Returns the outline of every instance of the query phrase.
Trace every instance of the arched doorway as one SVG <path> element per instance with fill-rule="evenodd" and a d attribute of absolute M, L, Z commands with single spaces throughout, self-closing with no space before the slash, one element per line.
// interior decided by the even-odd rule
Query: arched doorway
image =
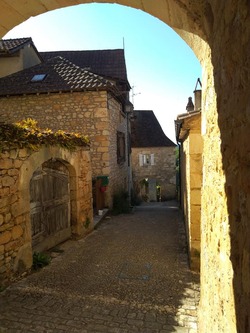
<path fill-rule="evenodd" d="M 143 201 L 146 202 L 160 202 L 161 200 L 161 187 L 160 182 L 156 180 L 156 178 L 149 177 L 141 180 L 137 183 L 134 183 L 134 187 L 136 191 L 137 196 Z"/>
<path fill-rule="evenodd" d="M 250 15 L 249 2 L 243 0 L 230 2 L 226 7 L 224 2 L 218 0 L 202 1 L 174 0 L 153 2 L 149 0 L 135 1 L 131 0 L 116 2 L 141 9 L 157 17 L 175 29 L 192 48 L 204 67 L 203 84 L 203 118 L 202 133 L 204 140 L 204 170 L 202 208 L 202 216 L 204 238 L 202 244 L 203 257 L 201 270 L 202 284 L 202 314 L 206 320 L 202 326 L 202 332 L 218 331 L 223 332 L 248 332 L 250 327 L 249 318 L 249 277 L 250 273 L 249 256 L 249 186 L 247 181 L 249 170 L 249 155 L 247 130 L 249 126 L 249 98 L 250 80 L 249 69 L 250 65 L 249 52 L 250 31 L 249 22 Z M 60 2 L 51 2 L 47 5 L 41 0 L 31 5 L 31 2 L 17 0 L 8 5 L 6 1 L 1 4 L 0 11 L 0 32 L 2 36 L 9 30 L 32 15 L 37 15 L 61 7 Z M 90 2 L 91 1 L 64 1 L 64 6 Z"/>
<path fill-rule="evenodd" d="M 31 208 L 30 212 L 31 218 L 32 245 L 33 251 L 44 251 L 54 246 L 67 239 L 71 236 L 70 214 L 70 183 L 69 170 L 61 161 L 50 159 L 42 164 L 42 166 L 35 171 L 30 182 L 30 202 Z"/>

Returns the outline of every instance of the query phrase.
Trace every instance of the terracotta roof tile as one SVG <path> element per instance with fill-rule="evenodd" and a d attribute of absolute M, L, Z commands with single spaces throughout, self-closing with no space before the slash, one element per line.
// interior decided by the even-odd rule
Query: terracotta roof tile
<path fill-rule="evenodd" d="M 0 56 L 3 55 L 11 54 L 16 52 L 20 49 L 26 44 L 31 43 L 33 43 L 31 38 L 18 38 L 14 39 L 8 39 L 0 40 Z"/>
<path fill-rule="evenodd" d="M 0 96 L 11 95 L 30 94 L 39 93 L 77 91 L 103 89 L 115 89 L 115 83 L 111 80 L 105 78 L 83 69 L 77 66 L 66 59 L 59 57 L 48 60 L 48 61 L 0 79 Z M 40 80 L 31 82 L 35 75 L 44 75 L 44 79 L 39 81 Z"/>
<path fill-rule="evenodd" d="M 167 147 L 176 146 L 176 144 L 171 141 L 164 133 L 153 111 L 147 111 L 135 110 L 134 113 L 135 119 L 131 123 L 131 142 L 132 148 L 141 147 Z"/>

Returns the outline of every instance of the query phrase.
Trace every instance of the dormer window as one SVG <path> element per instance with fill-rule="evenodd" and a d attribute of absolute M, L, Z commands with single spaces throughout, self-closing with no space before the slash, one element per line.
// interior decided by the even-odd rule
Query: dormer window
<path fill-rule="evenodd" d="M 38 75 L 34 75 L 31 80 L 31 82 L 40 82 L 44 80 L 47 74 L 36 74 Z"/>

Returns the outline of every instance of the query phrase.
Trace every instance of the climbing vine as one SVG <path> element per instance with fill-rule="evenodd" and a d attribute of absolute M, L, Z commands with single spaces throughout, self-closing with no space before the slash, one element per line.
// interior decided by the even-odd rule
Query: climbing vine
<path fill-rule="evenodd" d="M 20 148 L 29 148 L 33 150 L 38 150 L 40 145 L 57 145 L 63 148 L 73 151 L 78 146 L 89 146 L 89 141 L 88 137 L 78 133 L 70 133 L 60 130 L 54 132 L 48 128 L 43 130 L 39 128 L 36 120 L 28 118 L 13 124 L 4 123 L 0 123 L 0 152 L 7 148 L 9 149 Z"/>

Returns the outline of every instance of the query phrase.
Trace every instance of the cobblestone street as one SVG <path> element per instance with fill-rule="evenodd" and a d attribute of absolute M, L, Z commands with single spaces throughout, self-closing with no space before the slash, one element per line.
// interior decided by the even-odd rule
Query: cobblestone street
<path fill-rule="evenodd" d="M 76 241 L 68 241 L 58 247 L 62 252 L 51 253 L 54 257 L 50 265 L 16 283 L 0 293 L 0 332 L 45 333 L 73 332 L 88 333 L 166 333 L 174 332 L 185 333 L 197 333 L 196 311 L 199 298 L 199 276 L 189 271 L 187 261 L 187 254 L 185 250 L 185 236 L 180 212 L 174 202 L 146 204 L 136 208 L 132 214 L 106 217 L 89 236 L 82 240 Z"/>

